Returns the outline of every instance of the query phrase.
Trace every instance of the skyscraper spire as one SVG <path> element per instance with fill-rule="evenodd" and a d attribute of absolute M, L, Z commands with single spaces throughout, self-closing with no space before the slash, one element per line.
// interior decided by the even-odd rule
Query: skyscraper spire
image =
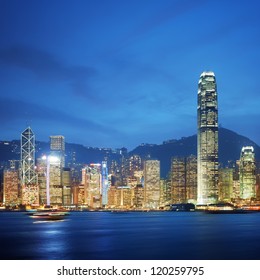
<path fill-rule="evenodd" d="M 198 189 L 197 204 L 203 204 L 214 203 L 218 201 L 218 114 L 217 91 L 216 80 L 213 72 L 203 72 L 200 77 L 198 88 L 198 105 L 197 109 L 198 141 L 197 145 L 198 159 Z"/>

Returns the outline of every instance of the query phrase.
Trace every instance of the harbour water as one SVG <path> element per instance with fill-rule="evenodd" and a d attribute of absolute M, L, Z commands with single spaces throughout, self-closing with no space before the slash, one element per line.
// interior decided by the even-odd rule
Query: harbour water
<path fill-rule="evenodd" d="M 59 221 L 42 221 L 33 219 L 21 212 L 1 212 L 0 217 L 0 259 L 17 260 L 23 259 L 28 260 L 90 260 L 126 260 L 130 259 L 137 260 L 158 260 L 162 259 L 169 260 L 231 260 L 247 260 L 260 259 L 260 213 L 213 215 L 200 212 L 129 212 L 121 213 L 99 212 L 72 212 L 66 219 Z"/>

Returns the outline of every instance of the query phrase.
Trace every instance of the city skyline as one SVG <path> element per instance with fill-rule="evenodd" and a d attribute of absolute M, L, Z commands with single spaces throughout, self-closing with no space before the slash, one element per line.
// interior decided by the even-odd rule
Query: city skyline
<path fill-rule="evenodd" d="M 258 29 L 260 22 L 257 12 L 260 4 L 256 1 L 238 1 L 235 6 L 231 1 L 142 1 L 77 1 L 73 4 L 69 1 L 62 1 L 62 9 L 59 1 L 2 1 L 1 4 L 3 33 L 1 37 L 0 60 L 0 80 L 2 89 L 0 95 L 2 129 L 0 135 L 1 140 L 15 140 L 20 132 L 29 125 L 33 128 L 38 140 L 44 141 L 51 135 L 64 135 L 68 142 L 86 145 L 113 148 L 126 146 L 129 150 L 144 142 L 158 144 L 165 140 L 196 134 L 196 115 L 197 81 L 201 72 L 213 70 L 218 79 L 219 105 L 219 124 L 251 139 L 260 144 L 258 113 L 259 98 L 257 80 L 259 53 L 259 42 Z"/>

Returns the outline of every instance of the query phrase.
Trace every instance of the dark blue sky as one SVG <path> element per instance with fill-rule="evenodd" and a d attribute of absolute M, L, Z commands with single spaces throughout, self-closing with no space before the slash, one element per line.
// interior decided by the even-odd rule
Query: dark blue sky
<path fill-rule="evenodd" d="M 260 73 L 260 1 L 249 0 L 245 1 L 227 0 L 210 1 L 196 0 L 52 0 L 0 0 L 0 113 L 1 123 L 0 140 L 19 139 L 21 133 L 29 124 L 34 131 L 38 140 L 48 141 L 50 135 L 64 135 L 67 142 L 79 143 L 90 146 L 115 148 L 125 146 L 130 149 L 141 143 L 160 143 L 165 140 L 196 134 L 197 85 L 201 71 L 210 70 L 216 74 L 219 99 L 219 123 L 224 127 L 246 136 L 260 144 L 260 88 L 258 84 Z"/>

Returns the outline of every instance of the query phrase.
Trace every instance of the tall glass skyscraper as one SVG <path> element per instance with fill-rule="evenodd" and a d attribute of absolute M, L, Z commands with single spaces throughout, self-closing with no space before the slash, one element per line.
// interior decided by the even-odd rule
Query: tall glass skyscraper
<path fill-rule="evenodd" d="M 198 163 L 198 182 L 197 203 L 200 204 L 216 203 L 218 200 L 218 114 L 217 91 L 216 80 L 213 72 L 203 72 L 200 77 L 198 87 L 198 102 L 197 113 L 198 137 L 197 141 Z"/>
<path fill-rule="evenodd" d="M 60 158 L 61 168 L 64 168 L 65 166 L 65 140 L 64 136 L 60 135 L 56 135 L 54 136 L 50 136 L 50 146 L 51 154 Z"/>
<path fill-rule="evenodd" d="M 22 198 L 22 204 L 26 205 L 31 204 L 39 204 L 39 191 L 37 183 L 37 175 L 35 171 L 35 136 L 31 128 L 29 127 L 23 131 L 21 135 L 21 176 Z"/>
<path fill-rule="evenodd" d="M 255 159 L 254 148 L 251 146 L 247 146 L 242 148 L 240 159 L 239 167 L 240 185 L 240 198 L 245 199 L 251 199 L 256 197 L 256 168 Z"/>

